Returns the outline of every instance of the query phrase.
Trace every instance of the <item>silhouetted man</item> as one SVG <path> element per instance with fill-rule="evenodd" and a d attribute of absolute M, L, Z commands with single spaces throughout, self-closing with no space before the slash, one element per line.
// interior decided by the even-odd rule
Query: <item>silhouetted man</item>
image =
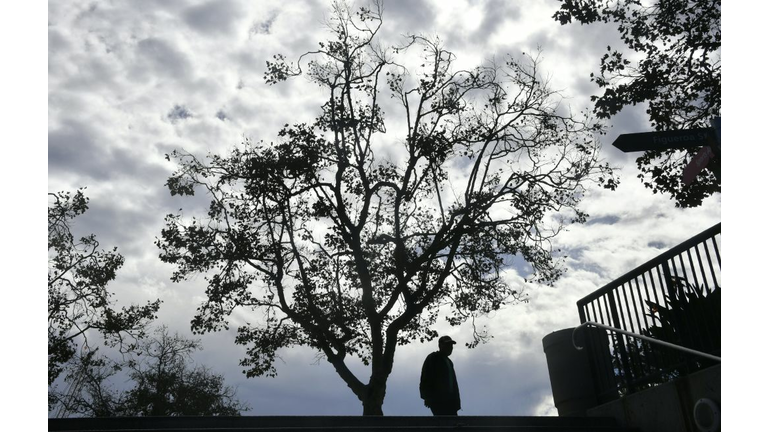
<path fill-rule="evenodd" d="M 425 406 L 429 407 L 434 415 L 457 415 L 457 411 L 461 409 L 459 390 L 457 381 L 452 361 L 448 358 L 452 353 L 455 342 L 448 336 L 441 336 L 438 343 L 439 350 L 428 355 L 424 362 L 421 374 L 420 387 L 420 394 L 425 403 Z"/>

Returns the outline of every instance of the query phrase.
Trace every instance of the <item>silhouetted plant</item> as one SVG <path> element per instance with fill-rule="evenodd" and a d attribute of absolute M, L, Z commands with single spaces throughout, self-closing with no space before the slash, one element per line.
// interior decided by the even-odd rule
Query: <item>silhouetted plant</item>
<path fill-rule="evenodd" d="M 223 376 L 215 373 L 203 366 L 190 367 L 192 352 L 202 349 L 199 341 L 187 339 L 176 334 L 170 335 L 166 327 L 162 326 L 155 331 L 155 336 L 142 339 L 124 359 L 116 361 L 98 355 L 94 352 L 75 357 L 68 365 L 65 381 L 68 385 L 66 391 L 54 394 L 55 405 L 65 414 L 93 417 L 138 416 L 237 416 L 251 408 L 236 398 L 236 389 L 225 385 Z M 116 390 L 113 381 L 121 371 L 126 371 L 132 385 L 126 390 Z"/>
<path fill-rule="evenodd" d="M 596 137 L 603 127 L 588 118 L 577 119 L 559 106 L 561 98 L 541 79 L 537 57 L 524 56 L 522 63 L 513 59 L 468 70 L 454 70 L 455 56 L 434 40 L 412 35 L 402 47 L 382 48 L 375 40 L 381 24 L 381 5 L 352 12 L 345 4 L 335 3 L 330 27 L 335 38 L 291 64 L 279 55 L 267 63 L 266 82 L 274 84 L 304 73 L 329 96 L 315 122 L 283 126 L 275 143 L 246 141 L 226 156 L 210 155 L 206 161 L 179 151 L 169 156 L 181 166 L 166 182 L 172 195 L 190 195 L 202 189 L 212 197 L 207 217 L 186 221 L 179 215 L 168 215 L 159 244 L 161 260 L 177 265 L 172 279 L 177 282 L 198 274 L 207 275 L 207 296 L 192 323 L 194 331 L 213 331 L 228 326 L 228 316 L 237 308 L 254 311 L 238 329 L 237 343 L 248 346 L 248 357 L 241 361 L 249 376 L 275 375 L 274 362 L 278 349 L 305 344 L 321 352 L 363 404 L 364 415 L 380 415 L 397 345 L 436 338 L 433 327 L 443 306 L 453 326 L 526 298 L 519 287 L 510 286 L 500 273 L 515 260 L 526 261 L 532 268 L 527 280 L 551 284 L 563 273 L 549 242 L 566 223 L 585 221 L 586 215 L 577 206 L 588 183 L 599 183 L 612 190 L 617 185 L 610 167 L 599 163 Z M 384 141 L 385 117 L 379 96 L 388 92 L 405 124 L 400 141 Z M 370 366 L 370 378 L 364 383 L 348 366 L 350 355 Z M 421 66 L 410 71 L 395 59 L 419 48 Z M 477 330 L 470 347 L 486 339 L 487 335 Z"/>
<path fill-rule="evenodd" d="M 697 286 L 690 283 L 681 277 L 672 278 L 673 284 L 670 294 L 665 295 L 666 306 L 649 301 L 645 301 L 650 311 L 649 316 L 653 318 L 655 324 L 643 331 L 645 335 L 699 351 L 712 354 L 719 354 L 720 350 L 721 320 L 721 289 L 717 285 L 711 292 L 703 285 Z M 711 361 L 698 357 L 693 357 L 693 363 L 696 370 L 712 364 Z"/>
<path fill-rule="evenodd" d="M 107 284 L 114 279 L 124 260 L 115 247 L 111 250 L 100 250 L 95 235 L 91 234 L 76 240 L 70 229 L 73 219 L 82 214 L 88 209 L 88 201 L 81 188 L 74 195 L 68 192 L 49 193 L 48 224 L 48 380 L 49 387 L 60 374 L 63 366 L 74 357 L 79 349 L 89 350 L 88 337 L 89 331 L 99 332 L 109 346 L 130 350 L 137 338 L 143 337 L 145 326 L 152 320 L 159 307 L 159 299 L 144 306 L 132 305 L 119 311 L 115 310 Z"/>
<path fill-rule="evenodd" d="M 718 285 L 710 292 L 704 285 L 698 286 L 681 277 L 671 277 L 672 284 L 663 304 L 647 300 L 648 315 L 653 324 L 639 331 L 642 335 L 706 353 L 716 355 L 720 355 L 721 328 L 721 289 Z M 629 338 L 625 344 L 627 361 L 622 360 L 622 356 L 618 349 L 614 351 L 613 364 L 623 392 L 629 385 L 625 378 L 626 371 L 630 371 L 635 389 L 641 389 L 664 383 L 698 370 L 717 364 L 715 361 L 662 346 L 635 338 Z M 613 347 L 619 347 L 615 334 Z"/>
<path fill-rule="evenodd" d="M 659 131 L 709 126 L 709 119 L 720 116 L 721 108 L 721 4 L 720 0 L 656 0 L 648 2 L 633 0 L 560 0 L 562 5 L 552 18 L 564 25 L 575 20 L 584 25 L 600 21 L 617 23 L 621 38 L 630 52 L 627 56 L 622 50 L 608 47 L 607 52 L 600 60 L 600 74 L 591 74 L 592 81 L 605 90 L 602 95 L 591 97 L 595 104 L 594 110 L 598 117 L 609 119 L 627 106 L 648 103 L 647 111 L 652 127 Z M 655 192 L 670 194 L 678 207 L 693 207 L 701 205 L 702 200 L 720 191 L 720 182 L 712 169 L 719 169 L 719 164 L 712 164 L 691 184 L 684 186 L 682 182 L 682 170 L 699 148 L 692 148 L 684 150 L 647 151 L 636 160 L 644 185 Z M 630 60 L 632 53 L 639 56 L 637 61 Z"/>
<path fill-rule="evenodd" d="M 100 355 L 98 349 L 80 354 L 75 354 L 64 367 L 63 391 L 57 389 L 49 390 L 49 411 L 53 411 L 53 417 L 83 416 L 90 417 L 103 417 L 118 416 L 123 414 L 124 399 L 122 392 L 115 390 L 110 379 L 121 370 L 120 366 L 114 363 L 106 357 Z"/>

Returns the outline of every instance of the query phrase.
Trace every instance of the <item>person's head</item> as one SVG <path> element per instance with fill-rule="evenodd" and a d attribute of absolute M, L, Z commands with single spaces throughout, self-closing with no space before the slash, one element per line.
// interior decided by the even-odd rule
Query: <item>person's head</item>
<path fill-rule="evenodd" d="M 452 353 L 454 345 L 457 343 L 448 336 L 443 336 L 439 338 L 438 344 L 439 346 L 439 351 L 448 357 Z"/>

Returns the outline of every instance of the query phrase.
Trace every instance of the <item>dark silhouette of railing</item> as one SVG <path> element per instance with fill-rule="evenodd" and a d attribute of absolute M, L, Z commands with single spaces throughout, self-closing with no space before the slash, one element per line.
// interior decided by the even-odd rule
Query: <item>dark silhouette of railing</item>
<path fill-rule="evenodd" d="M 714 355 L 720 357 L 720 241 L 721 223 L 701 233 L 640 266 L 577 302 L 581 323 L 591 321 Z M 589 357 L 598 394 L 618 393 L 624 395 L 666 382 L 712 365 L 716 362 L 625 335 L 600 329 L 589 333 L 589 337 L 605 339 L 590 343 Z M 605 345 L 606 338 L 610 350 L 593 348 Z"/>

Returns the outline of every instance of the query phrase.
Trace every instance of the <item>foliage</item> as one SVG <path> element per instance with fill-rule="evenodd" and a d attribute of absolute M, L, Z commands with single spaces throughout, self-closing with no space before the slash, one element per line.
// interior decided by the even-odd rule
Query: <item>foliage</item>
<path fill-rule="evenodd" d="M 627 106 L 647 102 L 647 111 L 652 127 L 659 131 L 705 127 L 709 127 L 708 120 L 721 115 L 721 65 L 720 56 L 721 34 L 721 0 L 659 0 L 648 2 L 637 0 L 560 0 L 562 5 L 552 18 L 564 25 L 575 20 L 585 25 L 599 21 L 616 23 L 623 42 L 639 59 L 635 63 L 620 49 L 608 47 L 607 53 L 600 59 L 600 75 L 591 74 L 592 81 L 604 90 L 603 95 L 592 97 L 596 116 L 608 119 Z M 636 160 L 645 186 L 656 192 L 669 193 L 679 207 L 695 207 L 712 194 L 720 191 L 719 160 L 708 167 L 688 187 L 682 184 L 682 170 L 699 149 L 692 148 L 683 150 L 647 151 Z"/>
<path fill-rule="evenodd" d="M 116 362 L 92 352 L 82 356 L 76 356 L 69 364 L 65 380 L 69 385 L 69 392 L 55 394 L 54 398 L 61 411 L 72 414 L 96 417 L 135 416 L 237 416 L 251 408 L 235 398 L 236 390 L 224 384 L 223 376 L 211 372 L 208 368 L 201 366 L 190 368 L 191 354 L 201 348 L 199 341 L 187 339 L 176 334 L 170 336 L 164 325 L 156 330 L 156 336 L 141 340 L 127 360 Z M 125 391 L 115 390 L 110 381 L 122 370 L 127 370 L 133 386 Z"/>
<path fill-rule="evenodd" d="M 335 38 L 301 57 L 297 64 L 287 63 L 282 55 L 267 63 L 266 83 L 275 84 L 304 73 L 329 96 L 315 121 L 284 126 L 273 143 L 246 141 L 225 156 L 209 155 L 206 161 L 180 151 L 169 155 L 180 167 L 166 182 L 172 195 L 191 195 L 202 189 L 212 198 L 205 218 L 186 220 L 180 215 L 168 214 L 159 244 L 161 260 L 177 265 L 172 279 L 177 282 L 198 274 L 207 275 L 207 296 L 192 323 L 194 331 L 212 331 L 229 326 L 228 316 L 237 308 L 253 311 L 238 329 L 237 343 L 248 346 L 248 357 L 241 362 L 249 376 L 275 375 L 274 361 L 279 349 L 306 344 L 321 352 L 363 404 L 364 414 L 379 414 L 397 346 L 436 338 L 433 327 L 441 310 L 453 326 L 526 298 L 519 287 L 510 285 L 501 273 L 515 261 L 530 265 L 529 281 L 551 284 L 562 274 L 550 241 L 568 222 L 583 222 L 587 216 L 576 207 L 588 183 L 599 183 L 612 190 L 616 185 L 611 168 L 598 162 L 600 125 L 587 118 L 578 120 L 559 105 L 560 97 L 542 81 L 536 56 L 454 71 L 455 56 L 433 40 L 411 35 L 403 46 L 383 49 L 375 40 L 381 24 L 381 7 L 353 12 L 337 2 L 330 27 Z M 384 107 L 403 116 L 400 141 L 386 134 Z M 365 383 L 348 368 L 350 356 L 371 367 L 370 381 Z M 418 55 L 420 66 L 409 69 L 404 63 Z M 477 330 L 471 347 L 488 336 Z"/>
<path fill-rule="evenodd" d="M 133 305 L 116 310 L 110 299 L 111 294 L 107 289 L 107 284 L 114 279 L 124 260 L 115 247 L 111 250 L 99 250 L 99 244 L 93 233 L 76 241 L 71 231 L 72 220 L 88 210 L 88 201 L 81 188 L 74 195 L 68 192 L 49 193 L 48 222 L 48 381 L 50 386 L 61 372 L 63 365 L 76 355 L 79 343 L 81 349 L 88 349 L 88 331 L 98 331 L 104 338 L 106 344 L 129 350 L 134 341 L 144 335 L 144 328 L 153 318 L 159 307 L 159 300 L 143 306 Z"/>
<path fill-rule="evenodd" d="M 688 283 L 683 277 L 673 278 L 673 285 L 669 294 L 665 296 L 666 305 L 646 301 L 654 324 L 646 329 L 644 335 L 706 353 L 719 354 L 721 345 L 721 290 L 718 285 L 710 292 L 703 286 L 698 286 Z M 711 363 L 698 357 L 693 360 L 693 367 L 697 370 Z"/>

